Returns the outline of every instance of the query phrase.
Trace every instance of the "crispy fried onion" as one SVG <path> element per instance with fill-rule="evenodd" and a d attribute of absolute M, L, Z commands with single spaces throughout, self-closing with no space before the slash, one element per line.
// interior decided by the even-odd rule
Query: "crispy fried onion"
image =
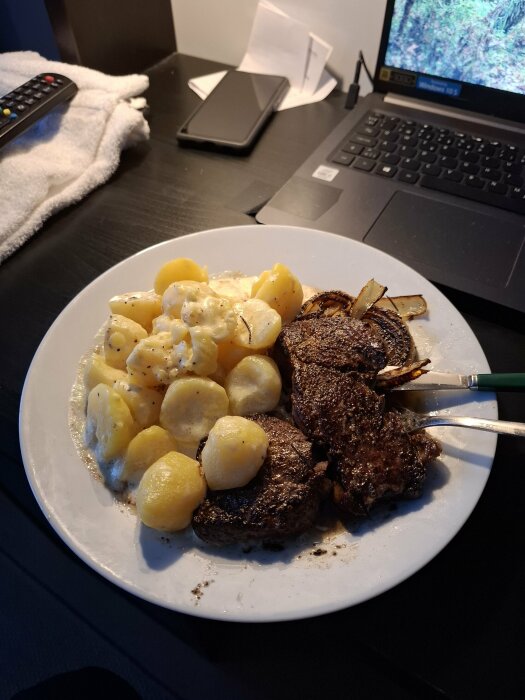
<path fill-rule="evenodd" d="M 350 312 L 350 316 L 358 320 L 362 318 L 365 314 L 378 300 L 382 298 L 388 288 L 380 284 L 371 278 L 361 290 L 351 306 Z"/>
<path fill-rule="evenodd" d="M 352 308 L 357 299 L 342 291 L 334 290 L 326 292 L 322 292 L 312 297 L 304 303 L 298 318 L 303 319 L 309 317 L 322 315 L 327 316 L 335 316 L 339 315 L 352 316 Z M 409 320 L 415 317 L 423 315 L 427 312 L 427 305 L 423 295 L 383 296 L 373 303 L 374 308 L 386 309 L 396 313 L 405 320 Z"/>
<path fill-rule="evenodd" d="M 380 372 L 376 378 L 375 388 L 381 390 L 389 390 L 411 381 L 426 373 L 428 370 L 422 368 L 430 363 L 430 359 L 426 359 L 417 361 L 405 366 L 399 367 L 393 367 L 389 366 Z"/>

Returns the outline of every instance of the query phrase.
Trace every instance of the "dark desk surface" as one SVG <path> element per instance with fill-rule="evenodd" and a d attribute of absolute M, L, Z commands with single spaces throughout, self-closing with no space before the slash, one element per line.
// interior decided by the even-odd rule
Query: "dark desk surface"
<path fill-rule="evenodd" d="M 115 697 L 172 698 L 453 698 L 515 698 L 524 696 L 525 548 L 525 440 L 500 437 L 490 482 L 472 516 L 447 548 L 415 576 L 380 597 L 339 613 L 293 623 L 239 624 L 209 621 L 171 612 L 134 598 L 101 578 L 70 552 L 49 527 L 28 488 L 19 451 L 17 421 L 19 401 L 25 373 L 42 336 L 60 311 L 84 286 L 112 265 L 151 244 L 198 230 L 255 222 L 246 212 L 282 185 L 323 136 L 344 116 L 341 96 L 335 95 L 320 103 L 277 114 L 251 155 L 242 158 L 178 148 L 175 131 L 199 100 L 187 87 L 188 78 L 217 69 L 216 64 L 175 55 L 150 70 L 151 141 L 123 154 L 121 165 L 112 180 L 76 205 L 51 218 L 40 232 L 1 266 L 0 275 L 1 340 L 0 345 L 0 562 L 0 699 L 55 676 L 51 697 L 81 697 L 74 687 L 116 693 Z M 522 371 L 525 360 L 525 326 L 523 316 L 510 314 L 469 297 L 443 290 L 461 311 L 482 344 L 493 371 Z M 500 418 L 525 421 L 525 395 L 500 395 Z M 99 669 L 57 678 L 61 674 L 87 668 Z M 117 695 L 119 682 L 128 688 L 128 694 Z M 24 697 L 45 697 L 35 692 Z"/>

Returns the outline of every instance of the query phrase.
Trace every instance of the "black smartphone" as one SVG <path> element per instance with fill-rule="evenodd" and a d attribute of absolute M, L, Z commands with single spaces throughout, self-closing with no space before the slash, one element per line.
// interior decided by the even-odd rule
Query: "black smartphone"
<path fill-rule="evenodd" d="M 264 126 L 285 95 L 289 87 L 289 82 L 285 77 L 263 74 L 256 74 L 234 70 L 230 70 L 225 75 L 214 89 L 177 132 L 177 137 L 181 143 L 194 144 L 240 150 L 245 150 L 251 147 Z"/>

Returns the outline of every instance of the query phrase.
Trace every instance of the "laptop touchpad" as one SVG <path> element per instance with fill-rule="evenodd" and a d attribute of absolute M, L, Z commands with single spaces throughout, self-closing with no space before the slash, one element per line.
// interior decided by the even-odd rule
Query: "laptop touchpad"
<path fill-rule="evenodd" d="M 366 243 L 378 248 L 402 260 L 437 281 L 453 286 L 459 279 L 464 278 L 495 287 L 503 287 L 508 283 L 516 260 L 524 241 L 525 227 L 498 219 L 496 215 L 480 213 L 461 206 L 456 206 L 406 192 L 397 192 L 392 198 L 364 239 Z"/>

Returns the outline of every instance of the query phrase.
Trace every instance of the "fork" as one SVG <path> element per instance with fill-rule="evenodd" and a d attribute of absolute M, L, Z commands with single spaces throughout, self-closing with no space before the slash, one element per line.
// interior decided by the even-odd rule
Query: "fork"
<path fill-rule="evenodd" d="M 420 414 L 413 412 L 408 409 L 402 409 L 401 414 L 404 420 L 407 432 L 413 432 L 425 428 L 439 426 L 456 426 L 499 433 L 525 437 L 525 423 L 472 417 L 452 416 Z"/>

